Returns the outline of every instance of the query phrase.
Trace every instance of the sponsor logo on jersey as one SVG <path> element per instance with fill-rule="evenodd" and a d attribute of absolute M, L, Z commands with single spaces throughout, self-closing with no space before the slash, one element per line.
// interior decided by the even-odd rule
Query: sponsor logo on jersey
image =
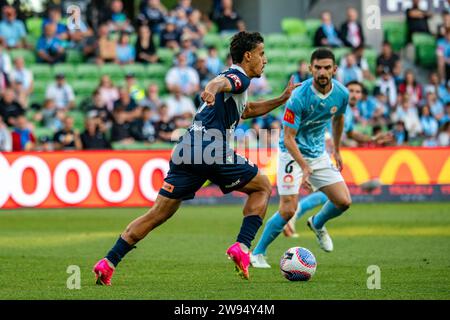
<path fill-rule="evenodd" d="M 225 185 L 225 188 L 231 188 L 236 186 L 240 183 L 240 179 L 238 179 L 238 180 L 234 182 L 229 185 Z"/>
<path fill-rule="evenodd" d="M 283 179 L 284 183 L 292 183 L 293 181 L 294 180 L 292 175 L 290 174 L 286 174 L 288 175 L 285 175 Z"/>
<path fill-rule="evenodd" d="M 330 110 L 331 115 L 332 114 L 335 114 L 336 113 L 338 109 L 337 106 L 333 106 Z"/>
<path fill-rule="evenodd" d="M 174 186 L 173 185 L 166 182 L 165 181 L 162 187 L 162 189 L 168 192 L 172 193 L 174 189 Z"/>
<path fill-rule="evenodd" d="M 294 112 L 292 110 L 288 109 L 286 109 L 284 116 L 284 121 L 285 121 L 291 124 L 294 124 L 295 120 Z"/>
<path fill-rule="evenodd" d="M 237 75 L 233 74 L 227 74 L 226 76 L 233 81 L 235 88 L 235 90 L 239 90 L 242 86 L 242 82 L 240 78 Z"/>

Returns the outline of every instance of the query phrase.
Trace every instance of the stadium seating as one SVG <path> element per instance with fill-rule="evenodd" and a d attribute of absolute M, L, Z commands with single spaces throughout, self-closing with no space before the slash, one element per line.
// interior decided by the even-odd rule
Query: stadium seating
<path fill-rule="evenodd" d="M 29 50 L 23 49 L 11 49 L 13 50 L 9 50 L 9 54 L 12 60 L 13 59 L 17 57 L 22 57 L 24 60 L 26 64 L 33 64 L 36 60 L 36 58 L 35 53 Z"/>
<path fill-rule="evenodd" d="M 304 35 L 308 32 L 306 23 L 302 20 L 297 18 L 288 18 L 290 17 L 282 19 L 281 24 L 281 28 L 284 33 L 288 35 Z"/>
<path fill-rule="evenodd" d="M 313 39 L 317 29 L 322 25 L 322 21 L 319 19 L 306 19 L 305 22 L 306 27 L 307 31 L 307 35 L 312 39 Z"/>
<path fill-rule="evenodd" d="M 399 21 L 383 21 L 382 23 L 384 35 L 384 39 L 389 42 L 390 42 L 394 51 L 399 51 L 404 47 L 406 43 L 406 39 L 407 27 L 405 22 Z"/>
<path fill-rule="evenodd" d="M 436 66 L 436 42 L 435 38 L 431 35 L 426 33 L 413 33 L 412 39 L 415 49 L 416 54 L 415 59 L 416 57 L 416 63 L 422 66 L 431 68 Z"/>

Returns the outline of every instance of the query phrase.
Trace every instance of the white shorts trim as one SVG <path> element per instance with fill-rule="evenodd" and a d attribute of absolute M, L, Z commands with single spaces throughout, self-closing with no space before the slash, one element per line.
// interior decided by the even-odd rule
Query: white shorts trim
<path fill-rule="evenodd" d="M 277 187 L 279 195 L 294 195 L 299 193 L 299 191 L 303 174 L 299 165 L 293 158 L 289 152 L 283 152 L 279 151 L 278 155 L 277 174 Z M 305 159 L 313 171 L 309 180 L 313 188 L 314 192 L 326 186 L 334 184 L 338 182 L 343 182 L 344 180 L 340 172 L 333 164 L 328 154 L 327 153 L 317 158 L 305 158 Z"/>

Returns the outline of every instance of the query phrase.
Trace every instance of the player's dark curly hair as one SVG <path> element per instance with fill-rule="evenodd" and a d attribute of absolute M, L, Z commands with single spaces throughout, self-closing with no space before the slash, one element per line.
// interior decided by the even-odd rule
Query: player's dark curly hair
<path fill-rule="evenodd" d="M 264 39 L 259 32 L 251 32 L 241 31 L 233 36 L 230 46 L 230 52 L 232 59 L 233 63 L 242 63 L 245 52 L 250 51 L 256 48 L 259 43 L 264 43 Z"/>
<path fill-rule="evenodd" d="M 311 64 L 312 64 L 314 60 L 331 59 L 335 65 L 336 61 L 335 56 L 333 52 L 330 49 L 326 48 L 318 48 L 312 53 L 311 58 Z"/>

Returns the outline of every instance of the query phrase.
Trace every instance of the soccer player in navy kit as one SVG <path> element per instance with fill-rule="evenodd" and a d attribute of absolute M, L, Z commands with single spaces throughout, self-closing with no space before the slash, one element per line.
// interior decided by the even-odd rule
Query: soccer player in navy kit
<path fill-rule="evenodd" d="M 251 78 L 260 77 L 267 62 L 264 51 L 264 40 L 259 33 L 240 32 L 231 39 L 230 51 L 234 64 L 227 70 L 208 83 L 201 95 L 204 102 L 194 117 L 194 123 L 175 148 L 170 163 L 170 169 L 153 207 L 144 215 L 131 222 L 105 257 L 94 266 L 97 284 L 110 285 L 112 276 L 116 266 L 129 251 L 152 230 L 170 218 L 178 209 L 182 201 L 194 198 L 195 194 L 208 179 L 219 186 L 223 193 L 239 191 L 249 195 L 243 210 L 244 218 L 236 242 L 225 252 L 233 261 L 239 274 L 245 279 L 249 278 L 248 268 L 250 264 L 249 249 L 254 238 L 263 221 L 271 192 L 271 186 L 267 177 L 259 173 L 257 167 L 246 159 L 236 154 L 228 145 L 228 139 L 241 118 L 245 119 L 261 116 L 284 104 L 290 97 L 291 93 L 300 84 L 294 84 L 292 79 L 280 97 L 267 101 L 247 102 L 247 91 Z"/>

